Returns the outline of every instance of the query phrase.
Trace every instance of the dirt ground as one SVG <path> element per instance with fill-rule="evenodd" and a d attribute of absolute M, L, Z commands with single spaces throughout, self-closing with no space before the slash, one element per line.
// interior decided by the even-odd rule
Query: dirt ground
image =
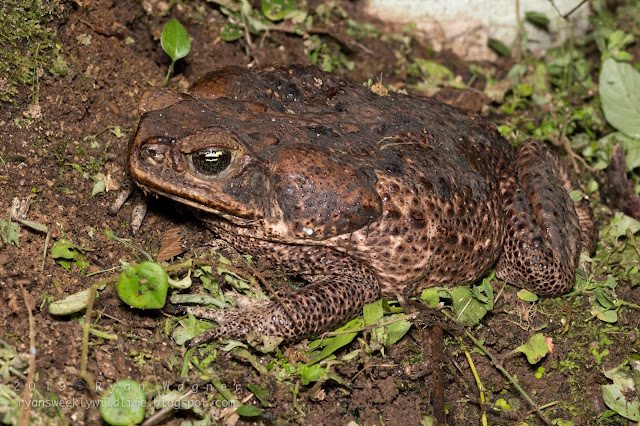
<path fill-rule="evenodd" d="M 32 101 L 33 85 L 21 88 L 14 104 L 0 103 L 0 206 L 3 217 L 15 197 L 31 204 L 26 219 L 48 225 L 52 233 L 42 270 L 45 236 L 22 226 L 19 246 L 0 246 L 0 338 L 23 354 L 29 352 L 29 324 L 25 293 L 31 303 L 35 327 L 37 387 L 43 397 L 66 401 L 92 399 L 92 393 L 78 386 L 82 336 L 81 314 L 55 318 L 47 312 L 47 303 L 87 288 L 96 280 L 120 268 L 121 261 L 136 262 L 143 259 L 136 251 L 108 237 L 107 230 L 152 253 L 157 253 L 165 230 L 180 226 L 187 257 L 206 250 L 214 237 L 183 210 L 162 199 L 152 201 L 146 221 L 135 238 L 130 235 L 131 206 L 127 205 L 114 217 L 107 213 L 117 194 L 117 188 L 127 182 L 124 163 L 129 138 L 138 123 L 137 102 L 145 88 L 161 84 L 170 61 L 158 42 L 162 27 L 172 16 L 181 20 L 191 37 L 191 54 L 179 62 L 168 86 L 185 90 L 198 76 L 224 65 L 309 64 L 301 36 L 274 31 L 247 55 L 247 41 L 223 42 L 217 35 L 226 18 L 214 3 L 180 2 L 168 12 L 166 3 L 101 0 L 64 4 L 64 14 L 53 23 L 70 71 L 64 76 L 41 75 L 37 82 L 37 109 Z M 507 287 L 493 310 L 473 332 L 497 357 L 539 405 L 556 402 L 544 411 L 549 419 L 563 419 L 577 424 L 594 424 L 606 409 L 600 385 L 608 383 L 602 372 L 619 364 L 633 350 L 638 351 L 638 311 L 621 311 L 615 333 L 606 335 L 615 342 L 601 364 L 591 353 L 605 333 L 600 322 L 589 318 L 587 296 L 570 299 L 545 300 L 533 308 L 516 297 L 516 289 Z M 359 424 L 414 425 L 431 413 L 432 365 L 422 332 L 416 328 L 382 355 L 364 355 L 334 366 L 334 372 L 345 380 L 347 387 L 329 380 L 319 389 L 261 374 L 249 363 L 220 350 L 210 367 L 239 401 L 250 395 L 245 384 L 257 383 L 270 392 L 271 405 L 259 418 L 225 416 L 226 422 L 273 424 Z M 181 361 L 186 349 L 175 344 L 164 330 L 166 314 L 128 309 L 118 298 L 112 286 L 102 290 L 94 308 L 100 316 L 95 327 L 119 337 L 114 341 L 92 336 L 87 369 L 104 389 L 116 380 L 130 378 L 158 387 L 177 389 L 179 385 L 206 384 L 205 373 L 195 368 L 181 378 Z M 443 373 L 449 424 L 477 424 L 481 409 L 478 390 L 463 351 L 453 338 L 446 337 L 444 364 L 437 367 Z M 541 420 L 486 357 L 475 350 L 471 355 L 486 391 L 489 424 L 541 424 Z M 400 43 L 368 38 L 346 53 L 356 66 L 349 76 L 361 81 L 382 76 L 383 83 L 401 86 L 405 75 L 396 73 Z M 86 249 L 87 271 L 65 269 L 50 256 L 51 243 L 63 237 Z M 553 338 L 554 350 L 538 364 L 532 367 L 523 356 L 507 354 L 544 326 L 544 334 Z M 63 417 L 68 424 L 101 424 L 97 408 L 72 407 L 42 411 L 53 419 Z M 199 420 L 199 414 L 185 409 L 163 420 L 167 425 Z M 428 45 L 414 39 L 405 55 L 418 58 L 432 55 Z M 108 177 L 109 192 L 91 196 L 94 181 L 89 177 L 99 173 Z M 466 73 L 463 61 L 444 53 L 435 57 L 457 73 Z M 366 23 L 358 1 L 341 3 L 351 18 Z M 6 381 L 20 394 L 29 383 L 12 375 Z M 640 300 L 637 287 L 625 289 L 627 300 Z M 502 397 L 512 409 L 497 411 L 496 401 Z M 362 343 L 355 341 L 340 354 L 359 349 Z M 256 354 L 264 366 L 273 357 Z M 373 22 L 380 30 L 392 31 L 378 22 Z M 626 424 L 618 416 L 610 424 Z M 110 271 L 97 276 L 87 276 L 96 271 Z M 541 366 L 547 373 L 534 377 Z"/>

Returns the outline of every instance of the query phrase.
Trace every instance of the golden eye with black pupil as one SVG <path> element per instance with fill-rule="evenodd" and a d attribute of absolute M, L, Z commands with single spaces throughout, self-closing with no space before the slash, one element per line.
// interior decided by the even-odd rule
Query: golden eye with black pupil
<path fill-rule="evenodd" d="M 203 175 L 212 177 L 218 175 L 228 168 L 231 162 L 232 158 L 231 152 L 229 150 L 222 148 L 206 148 L 190 154 L 191 162 L 195 170 Z"/>

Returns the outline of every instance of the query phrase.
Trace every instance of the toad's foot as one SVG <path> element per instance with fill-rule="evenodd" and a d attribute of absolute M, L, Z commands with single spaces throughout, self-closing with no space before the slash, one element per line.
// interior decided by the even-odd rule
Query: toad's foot
<path fill-rule="evenodd" d="M 506 217 L 506 231 L 503 251 L 496 266 L 496 276 L 539 295 L 555 295 L 564 293 L 574 285 L 575 273 L 581 251 L 588 253 L 594 249 L 595 225 L 593 215 L 586 199 L 574 203 L 569 196 L 570 191 L 581 190 L 579 184 L 567 171 L 560 159 L 540 142 L 531 139 L 518 146 L 515 169 L 508 167 L 502 172 L 501 189 Z"/>
<path fill-rule="evenodd" d="M 260 335 L 279 337 L 286 341 L 312 336 L 333 328 L 357 316 L 365 304 L 380 299 L 380 286 L 376 277 L 365 267 L 358 265 L 354 268 L 352 264 L 351 275 L 324 275 L 308 277 L 311 284 L 301 289 L 282 296 L 280 302 L 274 301 L 264 303 L 258 302 L 252 306 L 231 310 L 210 309 L 198 307 L 190 307 L 186 310 L 193 315 L 215 321 L 218 325 L 188 341 L 185 346 L 189 348 L 208 342 L 223 335 L 239 338 L 243 338 L 252 331 Z"/>

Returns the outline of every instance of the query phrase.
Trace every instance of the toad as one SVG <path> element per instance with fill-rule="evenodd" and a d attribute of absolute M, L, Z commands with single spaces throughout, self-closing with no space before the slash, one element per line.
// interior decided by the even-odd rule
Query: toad
<path fill-rule="evenodd" d="M 141 121 L 129 147 L 128 168 L 136 183 L 145 190 L 189 205 L 208 228 L 241 252 L 264 257 L 285 271 L 304 278 L 309 285 L 281 296 L 281 300 L 230 310 L 187 307 L 188 312 L 214 320 L 218 325 L 189 342 L 190 347 L 225 334 L 241 338 L 251 331 L 289 341 L 318 334 L 356 317 L 364 305 L 381 297 L 400 298 L 409 282 L 419 289 L 440 284 L 459 285 L 475 282 L 493 268 L 499 278 L 540 295 L 558 295 L 571 289 L 580 254 L 594 248 L 595 224 L 587 201 L 572 202 L 569 192 L 581 189 L 559 158 L 539 141 L 527 140 L 515 149 L 492 125 L 480 117 L 428 98 L 397 94 L 381 97 L 357 82 L 310 67 L 272 67 L 250 70 L 229 66 L 203 76 L 184 94 L 160 87 L 146 92 L 140 101 Z"/>

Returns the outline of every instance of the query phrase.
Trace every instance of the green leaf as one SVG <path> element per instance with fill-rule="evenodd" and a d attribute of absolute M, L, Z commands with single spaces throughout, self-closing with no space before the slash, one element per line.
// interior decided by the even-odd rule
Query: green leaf
<path fill-rule="evenodd" d="M 488 43 L 488 47 L 498 54 L 499 55 L 505 57 L 511 57 L 511 52 L 509 48 L 500 41 L 496 39 L 489 38 Z"/>
<path fill-rule="evenodd" d="M 105 191 L 106 189 L 106 183 L 104 179 L 104 178 L 96 180 L 92 189 L 91 196 L 94 196 Z"/>
<path fill-rule="evenodd" d="M 574 203 L 579 202 L 584 198 L 584 193 L 580 190 L 574 190 L 569 193 L 570 200 L 571 199 Z"/>
<path fill-rule="evenodd" d="M 93 251 L 93 249 L 78 246 L 65 239 L 60 239 L 55 242 L 51 251 L 52 258 L 54 259 L 67 270 L 71 270 L 71 266 L 73 265 L 79 268 L 81 273 L 90 265 L 85 256 L 80 252 L 85 251 Z"/>
<path fill-rule="evenodd" d="M 191 47 L 188 35 L 182 24 L 175 19 L 173 19 L 167 23 L 164 28 L 161 35 L 161 44 L 164 51 L 175 61 L 186 56 L 189 52 Z"/>
<path fill-rule="evenodd" d="M 117 290 L 118 294 L 122 301 L 132 307 L 142 309 L 158 309 L 163 307 L 165 303 L 168 287 L 168 281 L 167 274 L 164 270 L 161 265 L 155 262 L 143 262 L 132 267 L 128 267 L 121 273 L 118 279 Z"/>
<path fill-rule="evenodd" d="M 433 308 L 434 308 L 439 304 L 440 300 L 438 293 L 438 290 L 434 288 L 427 288 L 422 291 L 421 296 L 421 300 L 429 306 Z"/>
<path fill-rule="evenodd" d="M 602 106 L 606 119 L 613 127 L 630 136 L 640 138 L 640 93 L 640 73 L 628 63 L 615 61 L 617 60 L 610 58 L 603 63 L 600 75 L 599 83 Z"/>
<path fill-rule="evenodd" d="M 615 305 L 615 299 L 612 295 L 610 291 L 600 287 L 593 289 L 593 292 L 599 304 L 603 307 L 607 309 L 612 309 Z"/>
<path fill-rule="evenodd" d="M 549 351 L 549 344 L 552 347 L 551 339 L 545 338 L 542 333 L 538 333 L 534 335 L 524 344 L 513 350 L 513 352 L 521 352 L 525 354 L 529 363 L 531 364 L 535 364 L 546 355 Z"/>
<path fill-rule="evenodd" d="M 617 51 L 612 54 L 612 58 L 616 60 L 617 61 L 630 61 L 634 58 L 633 57 L 632 55 L 625 51 Z"/>
<path fill-rule="evenodd" d="M 365 324 L 369 325 L 376 324 L 383 316 L 383 312 L 382 299 L 378 299 L 377 301 L 367 304 L 363 308 L 363 315 L 365 322 Z"/>
<path fill-rule="evenodd" d="M 5 218 L 0 221 L 0 235 L 5 244 L 10 245 L 14 245 L 19 248 L 19 227 L 17 222 L 12 222 L 9 218 Z"/>
<path fill-rule="evenodd" d="M 469 326 L 477 324 L 484 315 L 493 308 L 493 301 L 491 297 L 487 304 L 474 297 L 473 292 L 471 289 L 465 286 L 459 286 L 447 291 L 452 300 L 452 307 L 458 321 L 465 326 Z"/>
<path fill-rule="evenodd" d="M 268 391 L 263 389 L 258 385 L 254 384 L 247 384 L 247 388 L 257 397 L 261 404 L 265 407 L 270 407 L 272 406 L 270 402 L 269 401 L 270 395 Z"/>
<path fill-rule="evenodd" d="M 325 365 L 315 364 L 311 365 L 303 364 L 299 364 L 299 371 L 301 375 L 301 383 L 306 386 L 310 383 L 315 382 L 319 380 L 324 376 L 327 371 L 327 367 Z"/>
<path fill-rule="evenodd" d="M 522 300 L 526 301 L 527 302 L 534 302 L 538 300 L 538 296 L 536 294 L 529 291 L 525 289 L 522 289 L 517 292 L 517 296 Z"/>
<path fill-rule="evenodd" d="M 409 330 L 411 326 L 411 322 L 404 320 L 406 321 L 400 321 L 389 324 L 387 331 L 387 341 L 385 345 L 388 347 L 392 345 L 402 338 Z"/>
<path fill-rule="evenodd" d="M 324 339 L 323 343 L 325 346 L 321 352 L 312 358 L 308 365 L 312 365 L 324 359 L 342 347 L 350 343 L 359 332 L 353 332 Z M 360 329 L 364 324 L 364 320 L 357 318 L 335 331 L 346 331 L 352 329 Z"/>
<path fill-rule="evenodd" d="M 146 396 L 142 385 L 133 380 L 128 379 L 119 381 L 110 387 L 102 396 L 100 407 L 100 413 L 104 421 L 112 425 L 123 426 L 140 423 L 144 420 L 144 416 L 146 404 Z"/>
<path fill-rule="evenodd" d="M 64 315 L 69 315 L 80 311 L 86 307 L 89 299 L 89 291 L 88 289 L 73 294 L 61 300 L 51 303 L 48 309 L 50 314 L 59 316 Z"/>
<path fill-rule="evenodd" d="M 74 244 L 64 239 L 60 239 L 55 242 L 51 250 L 52 258 L 57 259 L 67 259 L 72 260 L 78 258 L 79 252 Z"/>
<path fill-rule="evenodd" d="M 228 21 L 223 25 L 220 31 L 220 38 L 224 41 L 229 42 L 234 41 L 241 38 L 244 34 L 243 29 L 239 26 Z"/>
<path fill-rule="evenodd" d="M 502 398 L 499 398 L 496 402 L 494 408 L 498 411 L 502 411 L 507 412 L 512 411 L 512 407 Z"/>
<path fill-rule="evenodd" d="M 236 413 L 241 416 L 248 417 L 256 417 L 262 415 L 263 411 L 263 410 L 259 408 L 252 405 L 244 404 L 236 409 Z"/>
<path fill-rule="evenodd" d="M 296 5 L 296 0 L 262 0 L 262 11 L 265 16 L 269 19 L 273 21 L 278 21 L 284 19 L 288 12 L 292 11 Z"/>
<path fill-rule="evenodd" d="M 28 220 L 17 218 L 14 219 L 21 224 L 39 232 L 45 233 L 49 233 L 49 228 L 45 225 L 40 223 Z"/>
<path fill-rule="evenodd" d="M 626 235 L 628 231 L 632 234 L 634 234 L 640 231 L 640 222 L 635 219 L 620 212 L 617 212 L 611 222 L 611 226 L 608 232 L 608 235 L 614 238 L 618 238 Z"/>
<path fill-rule="evenodd" d="M 618 317 L 617 316 L 617 311 L 611 309 L 609 310 L 600 311 L 597 315 L 597 318 L 602 321 L 608 323 L 613 323 L 617 322 Z"/>
<path fill-rule="evenodd" d="M 532 95 L 533 91 L 533 89 L 531 85 L 525 84 L 519 84 L 515 87 L 519 95 L 524 97 L 528 97 Z"/>
<path fill-rule="evenodd" d="M 613 381 L 613 384 L 605 385 L 602 386 L 602 394 L 604 402 L 608 407 L 627 419 L 634 421 L 640 421 L 640 401 L 638 397 L 640 390 L 636 388 L 632 375 L 628 370 L 625 362 L 619 366 L 605 372 L 605 376 Z"/>
<path fill-rule="evenodd" d="M 549 20 L 546 14 L 540 12 L 530 11 L 526 11 L 525 14 L 525 19 L 529 22 L 537 27 L 547 30 L 549 25 Z"/>

